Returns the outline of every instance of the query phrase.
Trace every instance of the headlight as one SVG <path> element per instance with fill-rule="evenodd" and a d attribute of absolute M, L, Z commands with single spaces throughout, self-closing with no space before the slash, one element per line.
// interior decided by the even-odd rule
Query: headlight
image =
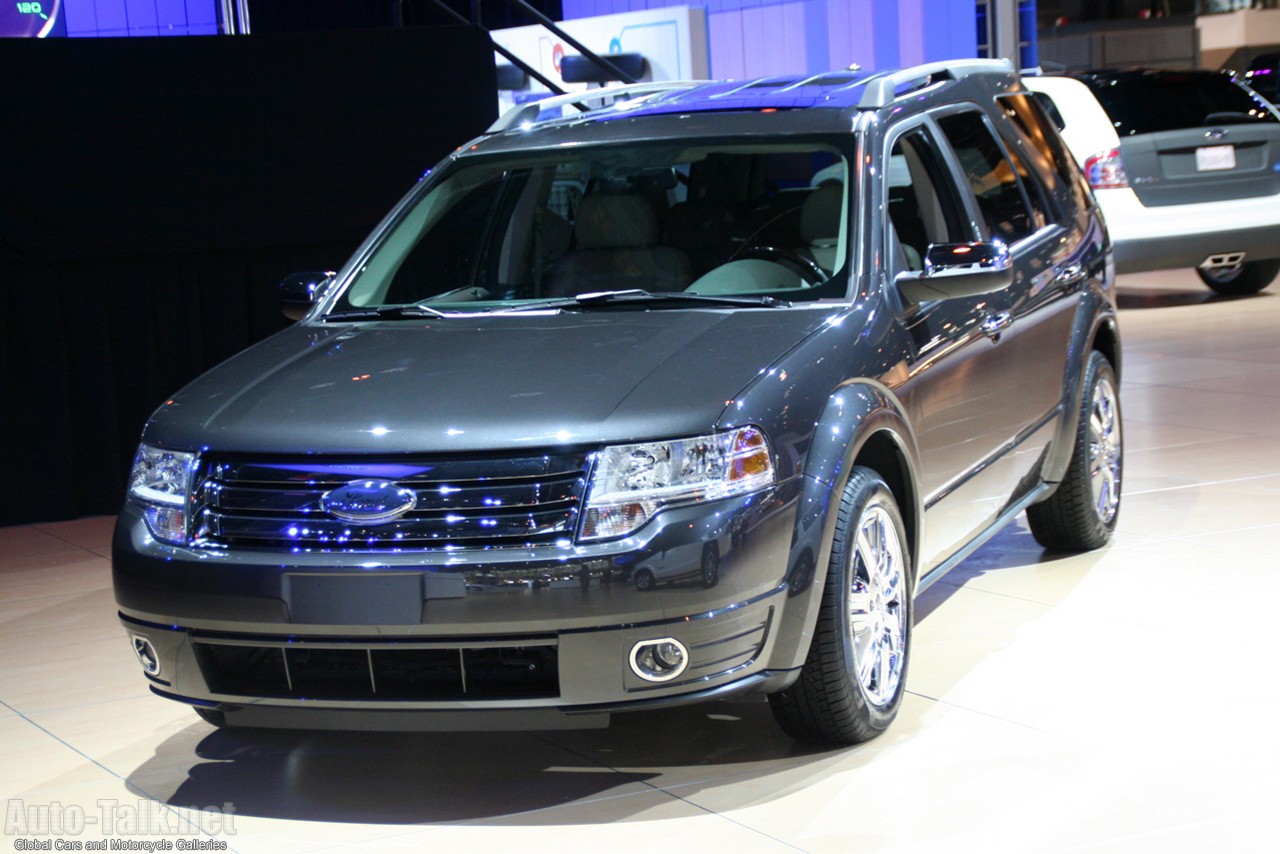
<path fill-rule="evenodd" d="M 143 505 L 144 517 L 153 536 L 160 541 L 172 544 L 182 544 L 186 538 L 186 518 L 187 500 L 197 455 L 193 453 L 171 451 L 142 444 L 139 448 L 133 464 L 130 478 L 129 495 Z"/>
<path fill-rule="evenodd" d="M 590 483 L 580 539 L 591 540 L 624 536 L 640 528 L 664 506 L 716 499 L 752 492 L 773 484 L 775 476 L 771 453 L 763 433 L 755 427 L 744 427 L 727 433 L 663 442 L 655 442 L 607 447 L 599 453 Z"/>

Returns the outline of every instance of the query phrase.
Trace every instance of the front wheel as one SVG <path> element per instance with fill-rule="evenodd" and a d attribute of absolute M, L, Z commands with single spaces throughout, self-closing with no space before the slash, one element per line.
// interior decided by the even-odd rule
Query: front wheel
<path fill-rule="evenodd" d="M 769 697 L 772 710 L 781 728 L 800 741 L 844 745 L 864 742 L 884 732 L 896 715 L 904 693 L 913 613 L 909 553 L 903 521 L 892 492 L 875 471 L 857 466 L 843 492 L 819 614 L 809 653 L 795 684 Z"/>
<path fill-rule="evenodd" d="M 1204 283 L 1216 292 L 1225 295 L 1238 296 L 1258 293 L 1274 281 L 1280 272 L 1280 259 L 1268 259 L 1240 263 L 1231 267 L 1197 268 L 1196 272 Z"/>
<path fill-rule="evenodd" d="M 1026 509 L 1031 533 L 1042 546 L 1053 550 L 1082 551 L 1098 548 L 1108 541 L 1115 527 L 1120 505 L 1123 464 L 1123 449 L 1117 379 L 1111 364 L 1103 354 L 1093 350 L 1087 363 L 1072 457 L 1063 480 L 1050 498 Z"/>

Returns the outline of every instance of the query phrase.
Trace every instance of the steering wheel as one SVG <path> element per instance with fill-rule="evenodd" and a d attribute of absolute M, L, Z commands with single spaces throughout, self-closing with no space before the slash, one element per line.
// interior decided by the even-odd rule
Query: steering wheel
<path fill-rule="evenodd" d="M 804 282 L 806 287 L 815 287 L 823 284 L 831 277 L 816 261 L 793 250 L 767 245 L 759 245 L 744 249 L 737 255 L 737 259 L 754 259 L 770 261 L 778 264 L 797 274 Z"/>

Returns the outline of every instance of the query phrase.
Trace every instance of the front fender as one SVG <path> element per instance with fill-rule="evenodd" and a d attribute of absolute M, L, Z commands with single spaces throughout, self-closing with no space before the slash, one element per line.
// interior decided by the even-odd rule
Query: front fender
<path fill-rule="evenodd" d="M 830 396 L 815 427 L 813 440 L 805 459 L 797 513 L 787 571 L 788 600 L 777 627 L 778 635 L 770 670 L 799 669 L 807 655 L 817 619 L 842 493 L 854 465 L 869 465 L 879 471 L 894 490 L 907 524 L 912 555 L 918 552 L 922 507 L 915 481 L 918 459 L 915 437 L 901 405 L 888 389 L 874 381 L 860 380 L 843 387 Z"/>

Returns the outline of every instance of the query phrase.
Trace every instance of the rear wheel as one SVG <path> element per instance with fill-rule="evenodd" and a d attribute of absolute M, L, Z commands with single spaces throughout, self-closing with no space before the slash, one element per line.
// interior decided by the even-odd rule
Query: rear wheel
<path fill-rule="evenodd" d="M 1042 546 L 1053 550 L 1080 551 L 1098 548 L 1108 541 L 1115 527 L 1120 504 L 1123 461 L 1123 450 L 1117 380 L 1111 364 L 1103 354 L 1093 350 L 1087 365 L 1072 458 L 1062 482 L 1050 498 L 1026 509 L 1031 533 Z"/>
<path fill-rule="evenodd" d="M 769 697 L 776 720 L 787 733 L 802 741 L 832 744 L 856 744 L 883 733 L 895 717 L 904 694 L 913 611 L 909 556 L 903 521 L 890 489 L 874 471 L 859 467 L 854 470 L 842 496 L 829 566 L 813 640 L 798 680 L 790 687 Z"/>
<path fill-rule="evenodd" d="M 1196 272 L 1205 284 L 1218 293 L 1233 296 L 1254 294 L 1260 292 L 1275 280 L 1280 271 L 1280 259 L 1268 259 L 1241 263 L 1231 267 L 1197 268 Z"/>

